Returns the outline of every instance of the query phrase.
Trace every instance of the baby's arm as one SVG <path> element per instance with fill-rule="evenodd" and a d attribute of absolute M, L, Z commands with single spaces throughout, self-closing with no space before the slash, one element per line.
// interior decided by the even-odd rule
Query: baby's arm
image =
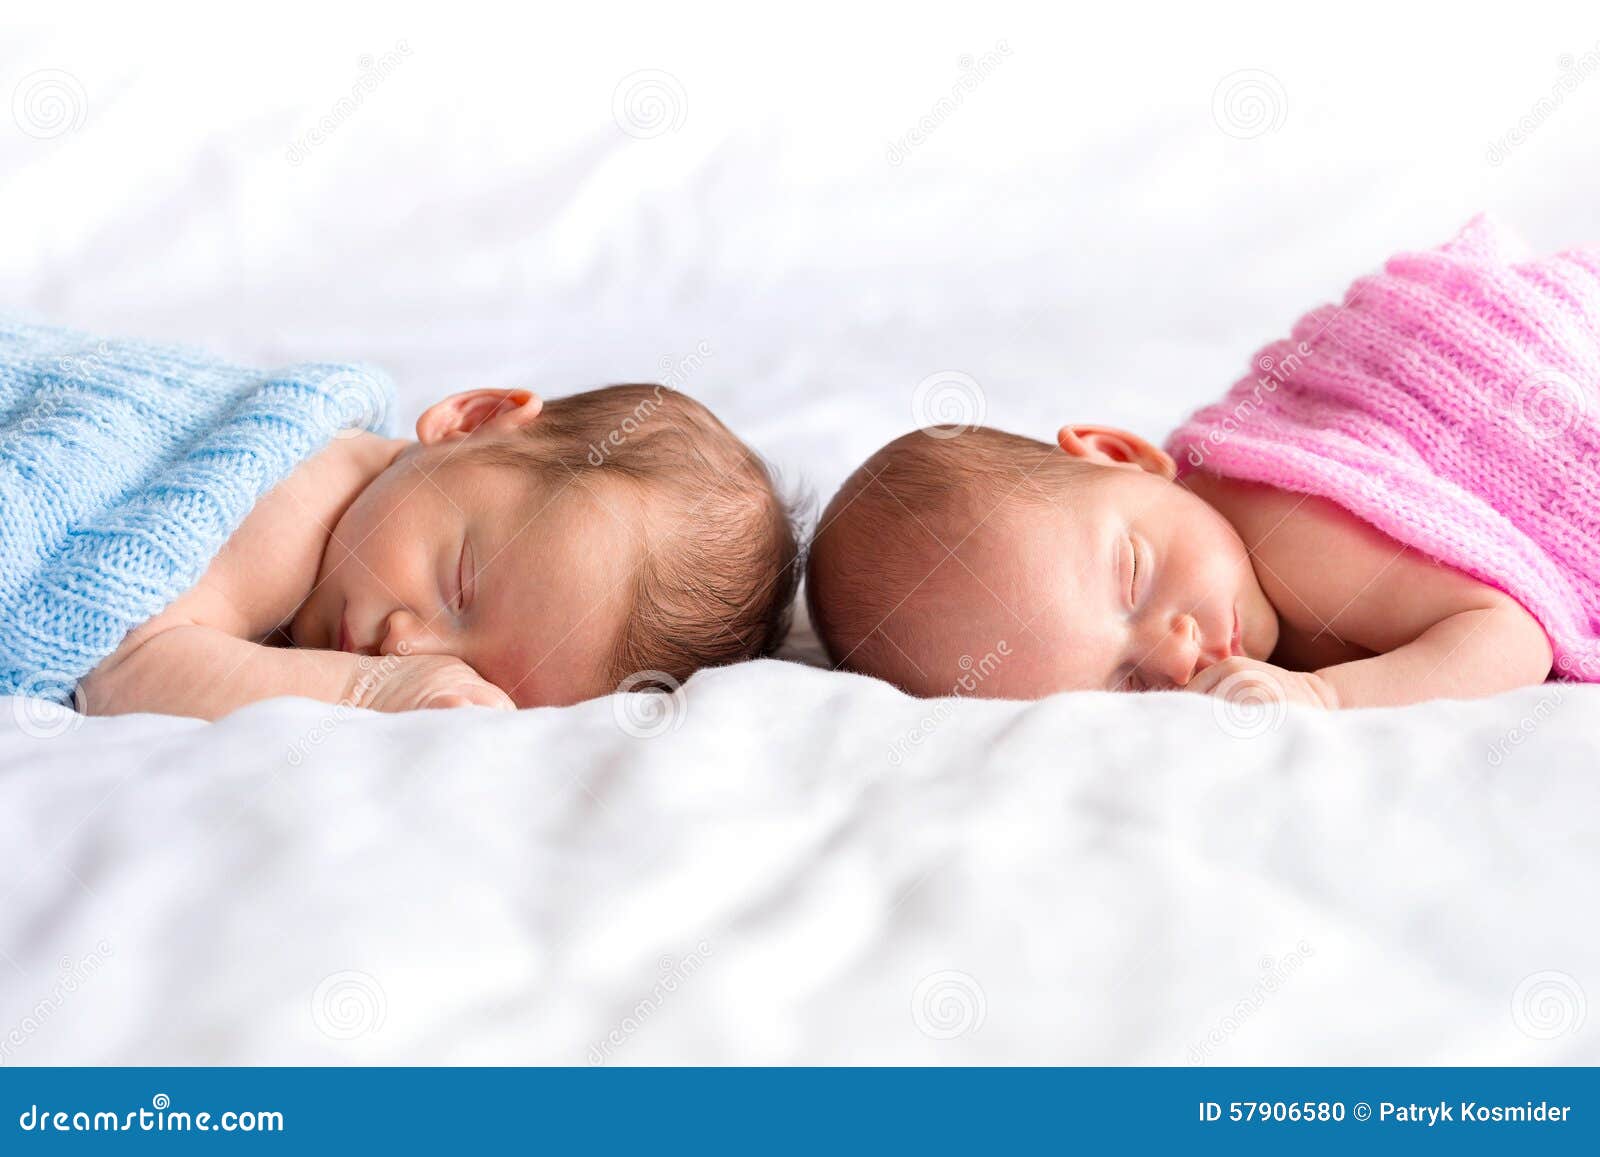
<path fill-rule="evenodd" d="M 1229 659 L 1202 670 L 1187 688 L 1202 693 L 1226 692 L 1228 678 L 1254 672 L 1250 682 L 1271 687 L 1279 698 L 1330 708 L 1401 705 L 1438 698 L 1476 698 L 1543 681 L 1550 669 L 1551 650 L 1547 637 L 1522 607 L 1508 600 L 1509 606 L 1490 606 L 1447 615 L 1411 641 L 1385 653 L 1301 673 L 1247 658 Z"/>
<path fill-rule="evenodd" d="M 175 625 L 134 640 L 84 679 L 81 685 L 81 701 L 90 715 L 152 712 L 215 719 L 249 703 L 277 696 L 303 696 L 329 703 L 392 711 L 473 704 L 512 709 L 510 699 L 459 660 L 446 656 L 359 656 L 338 652 L 271 647 L 241 639 L 208 625 Z"/>
<path fill-rule="evenodd" d="M 112 656 L 81 682 L 81 698 L 88 713 L 100 715 L 147 712 L 216 719 L 247 703 L 279 695 L 299 695 L 331 703 L 346 701 L 354 692 L 357 674 L 356 656 L 344 653 L 269 647 L 238 638 L 206 625 L 175 625 L 135 641 L 135 645 Z"/>
<path fill-rule="evenodd" d="M 1284 631 L 1275 660 L 1307 671 L 1283 674 L 1292 682 L 1289 697 L 1341 707 L 1397 705 L 1444 697 L 1471 699 L 1543 681 L 1551 671 L 1552 653 L 1548 637 L 1529 611 L 1503 592 L 1412 551 L 1331 503 L 1273 491 L 1271 497 L 1257 496 L 1263 507 L 1260 517 L 1243 519 L 1264 591 L 1280 613 Z M 1204 670 L 1191 684 L 1193 690 L 1210 691 L 1241 668 L 1269 666 L 1238 658 Z M 1336 640 L 1362 656 L 1329 662 L 1315 659 L 1320 646 Z"/>
<path fill-rule="evenodd" d="M 1500 603 L 1447 615 L 1410 642 L 1381 655 L 1324 668 L 1316 673 L 1332 690 L 1341 706 L 1397 705 L 1437 698 L 1476 698 L 1543 681 L 1551 669 L 1551 647 L 1542 629 L 1520 605 L 1502 595 Z"/>

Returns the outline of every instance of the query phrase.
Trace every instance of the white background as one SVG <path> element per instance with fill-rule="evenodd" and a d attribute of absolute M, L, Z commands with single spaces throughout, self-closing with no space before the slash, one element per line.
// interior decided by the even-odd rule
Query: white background
<path fill-rule="evenodd" d="M 713 355 L 687 383 L 799 485 L 827 493 L 870 449 L 913 424 L 912 390 L 928 374 L 955 369 L 980 383 L 991 423 L 1048 438 L 1064 419 L 1114 421 L 1157 436 L 1242 374 L 1254 350 L 1395 250 L 1439 243 L 1481 208 L 1496 211 L 1542 249 L 1594 239 L 1600 228 L 1599 78 L 1590 77 L 1499 166 L 1489 149 L 1556 89 L 1563 62 L 1600 50 L 1600 24 L 1587 4 L 1425 14 L 1391 2 L 1302 11 L 1295 6 L 827 5 L 698 9 L 691 5 L 461 5 L 269 7 L 247 14 L 204 5 L 168 14 L 49 8 L 50 25 L 10 29 L 0 48 L 4 89 L 41 69 L 66 70 L 82 85 L 81 127 L 49 140 L 0 131 L 0 302 L 90 330 L 195 342 L 247 360 L 371 359 L 401 380 L 406 423 L 432 397 L 473 384 L 533 385 L 550 393 L 648 377 L 707 342 Z M 612 111 L 618 84 L 641 69 L 674 77 L 673 129 L 646 140 L 622 132 Z M 403 42 L 412 54 L 296 167 L 286 154 L 357 83 L 361 62 Z M 958 85 L 963 65 L 1003 42 L 1012 53 L 897 167 L 887 151 Z M 1245 113 L 1217 118 L 1217 87 L 1243 70 L 1271 77 L 1261 135 Z"/>

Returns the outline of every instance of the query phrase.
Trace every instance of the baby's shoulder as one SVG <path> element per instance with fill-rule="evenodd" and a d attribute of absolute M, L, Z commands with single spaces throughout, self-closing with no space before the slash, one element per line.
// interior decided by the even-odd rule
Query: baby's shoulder
<path fill-rule="evenodd" d="M 1224 516 L 1239 535 L 1256 566 L 1257 574 L 1267 594 L 1284 614 L 1295 604 L 1316 610 L 1331 603 L 1330 615 L 1353 591 L 1392 561 L 1404 548 L 1378 530 L 1327 499 L 1255 483 L 1206 475 L 1191 480 L 1191 488 Z"/>
<path fill-rule="evenodd" d="M 313 587 L 338 511 L 329 507 L 330 496 L 338 492 L 345 472 L 347 449 L 341 439 L 300 464 L 256 503 L 210 564 L 199 583 L 148 625 L 145 630 L 184 623 L 207 626 L 241 638 L 254 639 L 266 636 L 293 615 Z"/>
<path fill-rule="evenodd" d="M 1283 557 L 1314 549 L 1318 552 L 1382 549 L 1394 541 L 1334 502 L 1316 496 L 1280 489 L 1272 486 L 1206 474 L 1192 477 L 1188 482 L 1191 489 L 1221 513 L 1235 529 L 1252 553 Z"/>
<path fill-rule="evenodd" d="M 1411 640 L 1434 623 L 1461 610 L 1506 603 L 1507 597 L 1464 573 L 1444 565 L 1402 543 L 1332 501 L 1309 495 L 1209 475 L 1194 489 L 1232 523 L 1249 552 L 1262 588 L 1289 629 L 1302 628 L 1320 638 L 1330 636 L 1380 654 Z"/>
<path fill-rule="evenodd" d="M 219 588 L 242 612 L 244 637 L 255 637 L 274 628 L 296 611 L 314 585 L 331 533 L 348 501 L 352 471 L 347 443 L 337 440 L 301 464 L 259 500 L 213 561 L 205 579 Z"/>

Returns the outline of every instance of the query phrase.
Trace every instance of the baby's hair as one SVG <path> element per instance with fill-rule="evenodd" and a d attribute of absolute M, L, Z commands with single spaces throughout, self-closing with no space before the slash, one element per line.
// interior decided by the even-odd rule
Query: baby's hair
<path fill-rule="evenodd" d="M 848 670 L 872 668 L 880 628 L 917 589 L 940 582 L 934 573 L 964 541 L 1020 504 L 1055 501 L 1061 483 L 1095 469 L 1049 443 L 990 428 L 935 427 L 903 435 L 880 449 L 852 474 L 824 511 L 808 552 L 806 595 L 811 622 L 833 663 Z"/>
<path fill-rule="evenodd" d="M 794 512 L 779 494 L 769 467 L 700 403 L 665 385 L 619 384 L 546 401 L 538 418 L 521 429 L 516 439 L 487 442 L 472 452 L 476 458 L 536 471 L 554 485 L 590 488 L 600 479 L 615 483 L 628 498 L 624 510 L 644 503 L 667 515 L 647 538 L 643 560 L 635 572 L 632 610 L 610 658 L 613 681 L 643 671 L 661 672 L 680 682 L 699 669 L 774 654 L 787 631 L 799 574 Z"/>

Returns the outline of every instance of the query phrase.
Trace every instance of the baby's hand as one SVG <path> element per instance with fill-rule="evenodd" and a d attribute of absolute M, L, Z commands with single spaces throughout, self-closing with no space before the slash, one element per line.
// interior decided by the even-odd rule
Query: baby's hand
<path fill-rule="evenodd" d="M 1245 657 L 1231 657 L 1206 668 L 1192 678 L 1184 690 L 1257 702 L 1284 702 L 1331 709 L 1339 707 L 1337 694 L 1321 676 L 1313 672 L 1290 671 L 1265 662 Z"/>
<path fill-rule="evenodd" d="M 429 655 L 389 655 L 369 659 L 365 668 L 358 672 L 349 700 L 356 706 L 381 711 L 392 712 L 477 705 L 506 710 L 515 710 L 515 704 L 503 690 L 481 678 L 471 666 L 454 657 Z"/>

